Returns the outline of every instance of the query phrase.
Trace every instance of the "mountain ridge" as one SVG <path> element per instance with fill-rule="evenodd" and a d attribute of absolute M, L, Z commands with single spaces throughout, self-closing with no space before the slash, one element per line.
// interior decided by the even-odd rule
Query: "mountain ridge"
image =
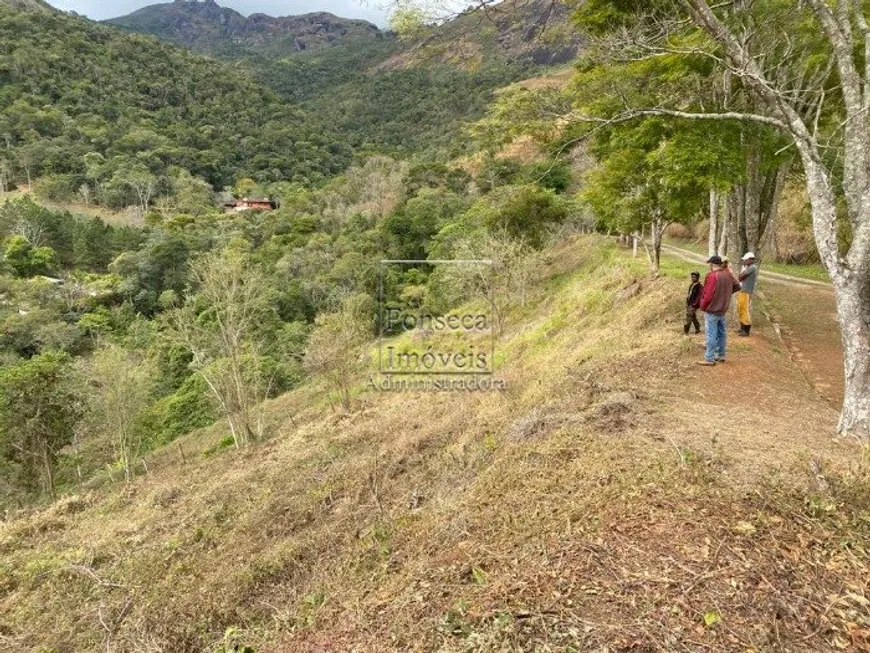
<path fill-rule="evenodd" d="M 377 26 L 364 20 L 343 18 L 327 12 L 314 12 L 298 15 L 275 17 L 260 12 L 246 16 L 231 8 L 222 6 L 213 0 L 176 0 L 172 2 L 149 5 L 127 15 L 102 21 L 107 24 L 150 35 L 197 50 L 212 50 L 224 48 L 240 48 L 258 51 L 275 47 L 284 52 L 300 52 L 317 50 L 347 41 L 382 38 L 384 34 Z"/>
<path fill-rule="evenodd" d="M 0 7 L 10 7 L 14 9 L 27 10 L 44 10 L 55 11 L 57 10 L 43 0 L 0 0 Z"/>

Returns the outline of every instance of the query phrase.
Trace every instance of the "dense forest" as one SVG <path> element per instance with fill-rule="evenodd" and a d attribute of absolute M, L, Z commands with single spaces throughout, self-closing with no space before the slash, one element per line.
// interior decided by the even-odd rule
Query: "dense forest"
<path fill-rule="evenodd" d="M 247 19 L 234 11 L 211 2 L 157 4 L 106 22 L 187 46 L 234 65 L 297 106 L 301 106 L 312 120 L 341 136 L 342 143 L 363 154 L 386 153 L 399 156 L 444 161 L 474 148 L 461 126 L 482 116 L 496 89 L 528 76 L 541 66 L 568 62 L 577 52 L 577 39 L 563 29 L 568 21 L 567 8 L 540 2 L 505 3 L 511 11 L 493 12 L 483 24 L 472 15 L 460 17 L 433 30 L 415 31 L 413 37 L 377 30 L 373 25 L 320 13 L 280 19 L 262 15 Z M 539 38 L 545 29 L 548 38 Z"/>
<path fill-rule="evenodd" d="M 315 186 L 348 167 L 355 152 L 365 155 L 381 152 L 409 156 L 426 150 L 426 158 L 443 160 L 471 148 L 461 124 L 482 115 L 495 89 L 522 76 L 525 66 L 493 63 L 473 72 L 447 66 L 421 67 L 370 74 L 368 68 L 396 50 L 395 40 L 352 42 L 345 47 L 279 60 L 253 56 L 224 64 L 148 38 L 128 34 L 56 12 L 0 9 L 0 33 L 6 46 L 0 69 L 3 85 L 0 124 L 7 148 L 0 162 L 0 187 L 38 180 L 37 189 L 44 198 L 97 203 L 114 208 L 137 206 L 144 215 L 158 197 L 184 195 L 184 189 L 205 183 L 218 192 L 244 178 L 263 183 L 282 181 Z"/>
<path fill-rule="evenodd" d="M 256 57 L 247 58 L 243 64 L 261 82 L 340 132 L 344 143 L 361 153 L 385 153 L 397 156 L 444 162 L 474 150 L 474 145 L 463 127 L 469 122 L 481 117 L 492 100 L 494 90 L 531 74 L 535 67 L 524 61 L 510 62 L 488 57 L 481 66 L 470 70 L 434 60 L 425 66 L 412 66 L 395 69 L 372 70 L 392 54 L 399 52 L 398 44 L 393 40 L 356 42 L 343 47 L 278 60 Z"/>
<path fill-rule="evenodd" d="M 219 190 L 243 176 L 263 181 L 289 180 L 307 184 L 320 182 L 347 167 L 351 159 L 350 149 L 322 124 L 308 119 L 305 113 L 232 68 L 161 43 L 152 38 L 130 35 L 75 17 L 47 11 L 21 11 L 0 7 L 0 38 L 5 46 L 0 63 L 0 129 L 7 145 L 0 165 L 0 179 L 4 189 L 14 180 L 39 180 L 45 195 L 57 198 L 81 197 L 114 206 L 145 203 L 184 170 Z"/>

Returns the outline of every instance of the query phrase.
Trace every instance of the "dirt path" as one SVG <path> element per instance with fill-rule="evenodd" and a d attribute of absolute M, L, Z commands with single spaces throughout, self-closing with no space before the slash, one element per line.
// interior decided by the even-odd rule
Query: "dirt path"
<path fill-rule="evenodd" d="M 759 288 L 754 307 L 756 326 L 752 334 L 761 335 L 775 347 L 783 347 L 805 381 L 828 405 L 837 410 L 841 407 L 844 387 L 842 349 L 832 286 L 827 283 L 766 271 L 762 267 L 759 279 Z M 661 246 L 668 254 L 690 262 L 705 262 L 705 257 L 689 250 L 669 245 Z M 741 345 L 751 345 L 753 339 L 736 341 Z"/>
<path fill-rule="evenodd" d="M 811 286 L 825 289 L 832 293 L 832 288 L 830 283 L 782 274 L 765 270 L 762 267 L 761 274 L 765 280 L 775 283 L 791 286 Z M 689 250 L 666 244 L 662 244 L 662 250 L 676 257 L 689 262 L 696 263 L 706 263 L 707 257 Z"/>
<path fill-rule="evenodd" d="M 751 338 L 737 338 L 733 322 L 728 325 L 728 362 L 709 368 L 695 366 L 704 354 L 704 334 L 690 335 L 691 343 L 684 358 L 685 376 L 677 397 L 670 397 L 668 418 L 684 443 L 697 450 L 715 452 L 721 447 L 721 456 L 729 461 L 728 474 L 732 481 L 753 486 L 759 478 L 789 477 L 808 460 L 818 456 L 844 465 L 854 458 L 854 452 L 849 443 L 833 441 L 839 411 L 813 384 L 801 365 L 810 362 L 798 360 L 777 337 L 773 324 L 757 313 Z M 689 416 L 682 429 L 673 420 L 682 415 Z"/>
<path fill-rule="evenodd" d="M 827 403 L 837 410 L 841 407 L 844 388 L 844 378 L 842 348 L 839 325 L 832 293 L 823 289 L 803 287 L 787 288 L 777 285 L 760 293 L 760 308 L 771 322 L 779 327 L 777 335 L 787 348 L 793 360 L 808 382 Z"/>
<path fill-rule="evenodd" d="M 111 225 L 118 226 L 129 226 L 138 224 L 126 211 L 115 211 L 99 206 L 74 202 L 54 202 L 39 198 L 33 193 L 31 187 L 22 184 L 15 191 L 0 192 L 0 206 L 8 200 L 14 200 L 28 196 L 38 204 L 52 211 L 67 211 L 75 215 L 91 218 L 96 217 Z"/>

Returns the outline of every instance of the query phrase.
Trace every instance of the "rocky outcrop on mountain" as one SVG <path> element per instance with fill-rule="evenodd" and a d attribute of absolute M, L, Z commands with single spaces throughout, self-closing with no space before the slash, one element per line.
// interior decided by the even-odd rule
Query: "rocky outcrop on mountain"
<path fill-rule="evenodd" d="M 246 17 L 231 8 L 222 7 L 213 0 L 174 0 L 174 2 L 147 6 L 128 15 L 105 22 L 134 31 L 148 34 L 189 47 L 202 50 L 218 50 L 231 47 L 256 51 L 271 50 L 287 53 L 315 50 L 352 40 L 381 38 L 383 33 L 376 26 L 363 20 L 341 18 L 325 11 L 297 16 L 275 17 L 260 13 Z"/>
<path fill-rule="evenodd" d="M 411 42 L 379 67 L 386 70 L 410 68 L 438 61 L 473 70 L 485 61 L 502 60 L 546 66 L 560 65 L 573 61 L 583 46 L 583 37 L 571 22 L 571 6 L 568 0 L 505 0 L 497 4 L 487 5 L 486 11 L 475 6 L 451 20 L 423 30 L 423 35 Z"/>

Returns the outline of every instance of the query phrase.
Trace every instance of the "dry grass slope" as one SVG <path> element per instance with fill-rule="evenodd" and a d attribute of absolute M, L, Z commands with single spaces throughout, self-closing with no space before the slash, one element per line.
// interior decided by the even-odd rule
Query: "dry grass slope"
<path fill-rule="evenodd" d="M 529 304 L 512 312 L 500 350 L 509 391 L 499 394 L 370 394 L 359 388 L 357 409 L 350 415 L 334 414 L 316 384 L 284 396 L 269 405 L 277 436 L 251 449 L 198 455 L 225 435 L 219 426 L 183 440 L 188 462 L 183 466 L 174 447 L 156 454 L 150 475 L 126 487 L 104 486 L 0 525 L 0 649 L 68 651 L 229 651 L 245 645 L 260 651 L 523 651 L 775 651 L 867 650 L 870 645 L 870 596 L 867 543 L 870 530 L 870 485 L 858 447 L 828 439 L 834 414 L 773 348 L 736 349 L 727 369 L 695 370 L 697 345 L 677 333 L 683 280 L 644 278 L 644 266 L 600 238 L 572 238 L 555 250 Z M 734 371 L 751 362 L 766 403 L 727 395 Z"/>

